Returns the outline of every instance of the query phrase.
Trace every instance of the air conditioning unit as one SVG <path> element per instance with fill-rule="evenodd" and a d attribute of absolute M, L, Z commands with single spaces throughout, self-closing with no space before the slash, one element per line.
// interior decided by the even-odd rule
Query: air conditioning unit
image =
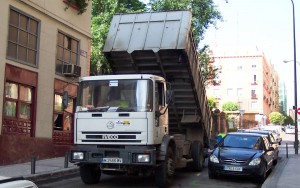
<path fill-rule="evenodd" d="M 80 77 L 81 75 L 81 67 L 77 65 L 71 64 L 64 64 L 63 67 L 63 74 L 68 77 Z"/>

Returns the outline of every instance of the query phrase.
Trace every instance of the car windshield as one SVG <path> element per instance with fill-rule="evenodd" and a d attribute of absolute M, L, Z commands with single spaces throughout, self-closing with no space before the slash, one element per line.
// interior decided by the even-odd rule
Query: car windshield
<path fill-rule="evenodd" d="M 153 105 L 153 85 L 151 80 L 95 80 L 91 81 L 82 81 L 79 86 L 78 101 L 76 111 L 87 112 L 85 111 L 94 112 L 110 112 L 114 111 L 123 112 L 133 112 L 152 111 Z"/>
<path fill-rule="evenodd" d="M 227 135 L 224 139 L 220 146 L 225 147 L 229 147 L 246 148 L 250 148 L 259 149 L 260 147 L 260 140 L 258 136 L 244 135 Z"/>

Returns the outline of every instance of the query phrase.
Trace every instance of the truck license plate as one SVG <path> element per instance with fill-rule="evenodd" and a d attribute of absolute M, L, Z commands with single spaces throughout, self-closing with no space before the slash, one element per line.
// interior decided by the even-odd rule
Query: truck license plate
<path fill-rule="evenodd" d="M 122 161 L 123 163 L 122 158 L 104 158 L 100 161 L 103 163 L 122 163 Z"/>
<path fill-rule="evenodd" d="M 226 166 L 225 165 L 224 170 L 229 171 L 242 171 L 242 167 L 230 166 Z"/>

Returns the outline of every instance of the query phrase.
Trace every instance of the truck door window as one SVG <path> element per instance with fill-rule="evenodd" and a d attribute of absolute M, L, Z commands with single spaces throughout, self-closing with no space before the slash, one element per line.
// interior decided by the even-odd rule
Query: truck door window
<path fill-rule="evenodd" d="M 156 81 L 155 90 L 155 108 L 156 110 L 160 110 L 161 107 L 164 107 L 164 87 L 163 83 L 157 82 Z"/>

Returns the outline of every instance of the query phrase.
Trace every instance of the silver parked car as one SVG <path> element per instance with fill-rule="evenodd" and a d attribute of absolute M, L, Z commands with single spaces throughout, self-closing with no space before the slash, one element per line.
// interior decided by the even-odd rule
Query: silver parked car
<path fill-rule="evenodd" d="M 11 177 L 0 176 L 0 188 L 38 188 L 36 184 L 31 181 L 27 180 L 26 181 L 23 177 L 9 178 Z"/>

